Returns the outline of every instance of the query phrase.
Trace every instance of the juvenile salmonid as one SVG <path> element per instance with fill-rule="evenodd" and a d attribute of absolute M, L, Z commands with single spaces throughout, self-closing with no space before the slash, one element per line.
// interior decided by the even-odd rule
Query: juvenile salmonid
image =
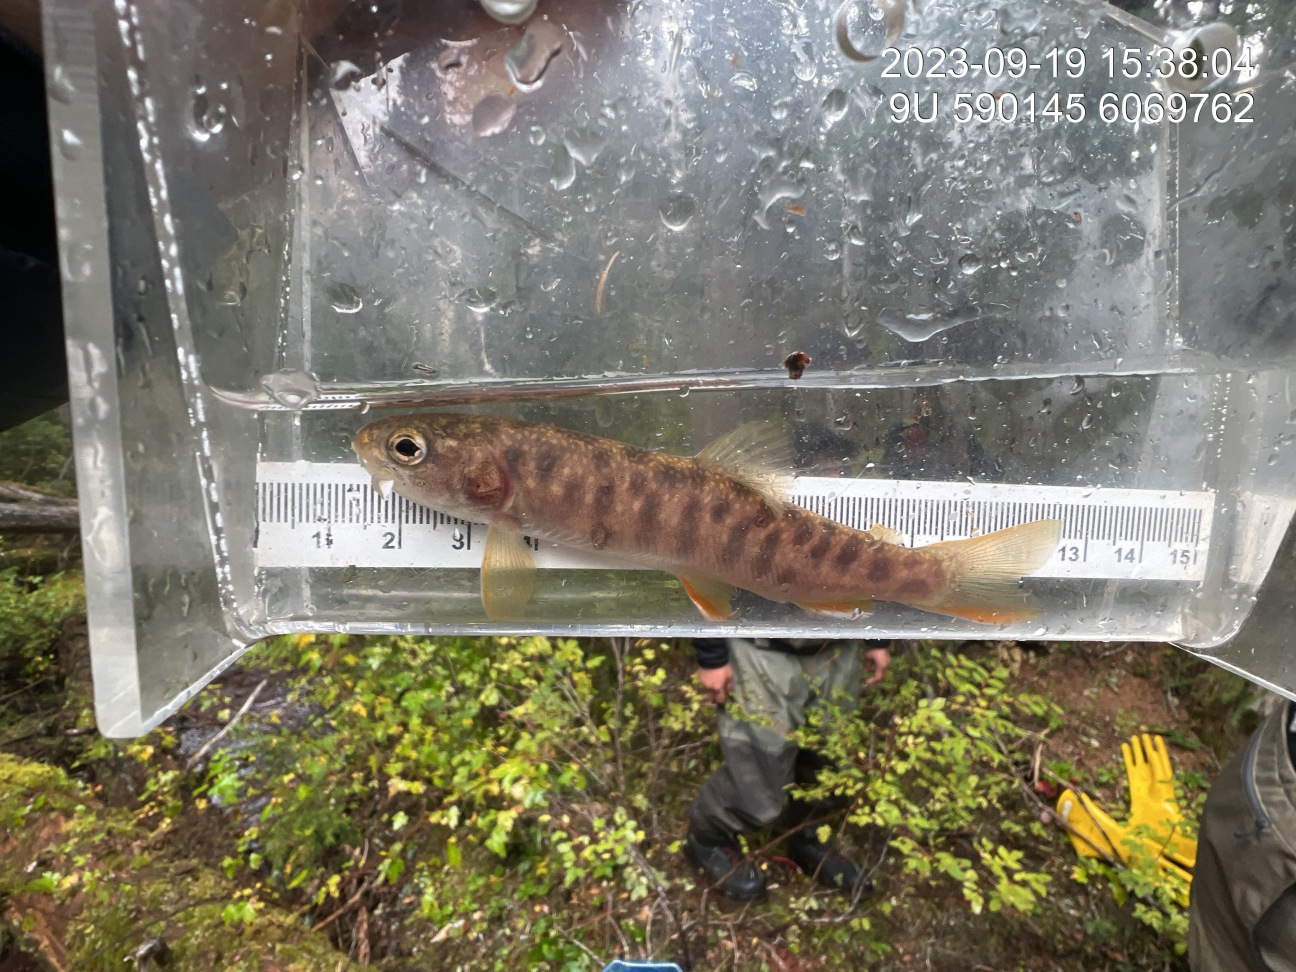
<path fill-rule="evenodd" d="M 909 549 L 890 541 L 896 536 L 884 526 L 861 532 L 789 503 L 788 444 L 768 423 L 742 426 L 690 459 L 554 427 L 495 417 L 428 412 L 384 419 L 361 428 L 352 446 L 378 487 L 459 517 L 490 523 L 482 566 L 482 598 L 490 618 L 519 617 L 533 590 L 534 558 L 522 535 L 619 556 L 629 563 L 675 573 L 702 614 L 717 621 L 730 617 L 734 587 L 819 612 L 869 611 L 873 599 L 898 602 L 939 613 L 998 625 L 1038 615 L 1017 582 L 1044 562 L 1058 543 L 1059 521 L 1040 520 L 979 537 Z"/>

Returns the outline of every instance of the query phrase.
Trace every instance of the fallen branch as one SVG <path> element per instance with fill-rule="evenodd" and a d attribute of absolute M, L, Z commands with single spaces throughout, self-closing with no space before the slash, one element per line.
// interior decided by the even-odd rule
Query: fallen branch
<path fill-rule="evenodd" d="M 51 495 L 15 483 L 5 482 L 0 484 L 0 500 L 16 502 L 30 502 L 43 503 L 56 506 L 67 506 L 75 508 L 77 504 L 76 499 Z"/>
<path fill-rule="evenodd" d="M 25 502 L 21 503 L 0 503 L 0 532 L 17 533 L 45 533 L 78 532 L 81 526 L 76 505 L 69 506 L 63 503 Z"/>
<path fill-rule="evenodd" d="M 190 771 L 233 727 L 247 712 L 267 683 L 268 679 L 262 679 L 250 694 L 234 717 L 192 756 L 186 763 L 184 767 L 185 772 Z"/>

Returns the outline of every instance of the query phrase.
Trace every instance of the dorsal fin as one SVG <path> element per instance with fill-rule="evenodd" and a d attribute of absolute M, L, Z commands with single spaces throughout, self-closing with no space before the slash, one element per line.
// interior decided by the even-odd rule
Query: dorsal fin
<path fill-rule="evenodd" d="M 790 472 L 793 457 L 791 437 L 774 423 L 758 421 L 744 424 L 711 443 L 695 456 L 697 462 L 741 482 L 763 495 L 774 510 L 781 510 L 792 494 L 794 480 Z"/>

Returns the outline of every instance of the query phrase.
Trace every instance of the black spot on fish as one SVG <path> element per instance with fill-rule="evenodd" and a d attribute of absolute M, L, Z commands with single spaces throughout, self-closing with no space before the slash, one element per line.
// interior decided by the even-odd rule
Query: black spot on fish
<path fill-rule="evenodd" d="M 629 488 L 632 493 L 639 494 L 644 491 L 646 484 L 646 477 L 642 470 L 636 469 L 631 472 L 629 479 Z"/>
<path fill-rule="evenodd" d="M 521 463 L 524 454 L 522 449 L 515 445 L 504 447 L 503 454 L 504 458 L 509 465 L 515 468 Z"/>
<path fill-rule="evenodd" d="M 591 544 L 595 550 L 601 550 L 605 548 L 609 536 L 609 532 L 604 524 L 598 523 L 593 527 L 590 537 Z"/>
<path fill-rule="evenodd" d="M 581 482 L 575 479 L 568 479 L 563 483 L 562 492 L 562 501 L 564 505 L 569 507 L 575 505 L 580 497 L 582 492 L 582 486 Z"/>
<path fill-rule="evenodd" d="M 729 511 L 730 507 L 728 502 L 724 500 L 719 500 L 712 503 L 709 512 L 710 522 L 714 524 L 718 523 L 725 519 Z"/>
<path fill-rule="evenodd" d="M 866 575 L 870 582 L 879 583 L 885 581 L 890 577 L 892 572 L 885 562 L 885 558 L 881 556 L 877 556 L 872 559 L 867 568 Z"/>
<path fill-rule="evenodd" d="M 840 570 L 844 570 L 850 567 L 859 557 L 863 544 L 859 538 L 852 536 L 846 541 L 833 559 L 833 565 Z"/>
<path fill-rule="evenodd" d="M 768 505 L 763 504 L 751 521 L 754 528 L 763 528 L 767 527 L 773 522 L 774 518 L 773 512 Z"/>
<path fill-rule="evenodd" d="M 593 466 L 600 471 L 608 468 L 612 459 L 606 449 L 596 449 L 591 451 L 591 457 Z"/>
<path fill-rule="evenodd" d="M 805 545 L 813 535 L 814 529 L 810 523 L 802 519 L 797 524 L 793 531 L 791 539 L 792 544 L 799 547 Z"/>
<path fill-rule="evenodd" d="M 781 538 L 778 532 L 767 534 L 757 548 L 756 561 L 758 575 L 767 575 L 772 571 L 774 558 L 778 550 Z"/>

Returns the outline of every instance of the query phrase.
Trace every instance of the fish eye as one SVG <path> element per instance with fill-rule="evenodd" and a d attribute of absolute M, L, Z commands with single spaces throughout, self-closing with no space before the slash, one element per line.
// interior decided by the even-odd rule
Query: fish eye
<path fill-rule="evenodd" d="M 404 465 L 416 465 L 425 459 L 427 455 L 427 441 L 421 433 L 413 429 L 399 429 L 388 438 L 387 449 L 393 460 Z"/>

